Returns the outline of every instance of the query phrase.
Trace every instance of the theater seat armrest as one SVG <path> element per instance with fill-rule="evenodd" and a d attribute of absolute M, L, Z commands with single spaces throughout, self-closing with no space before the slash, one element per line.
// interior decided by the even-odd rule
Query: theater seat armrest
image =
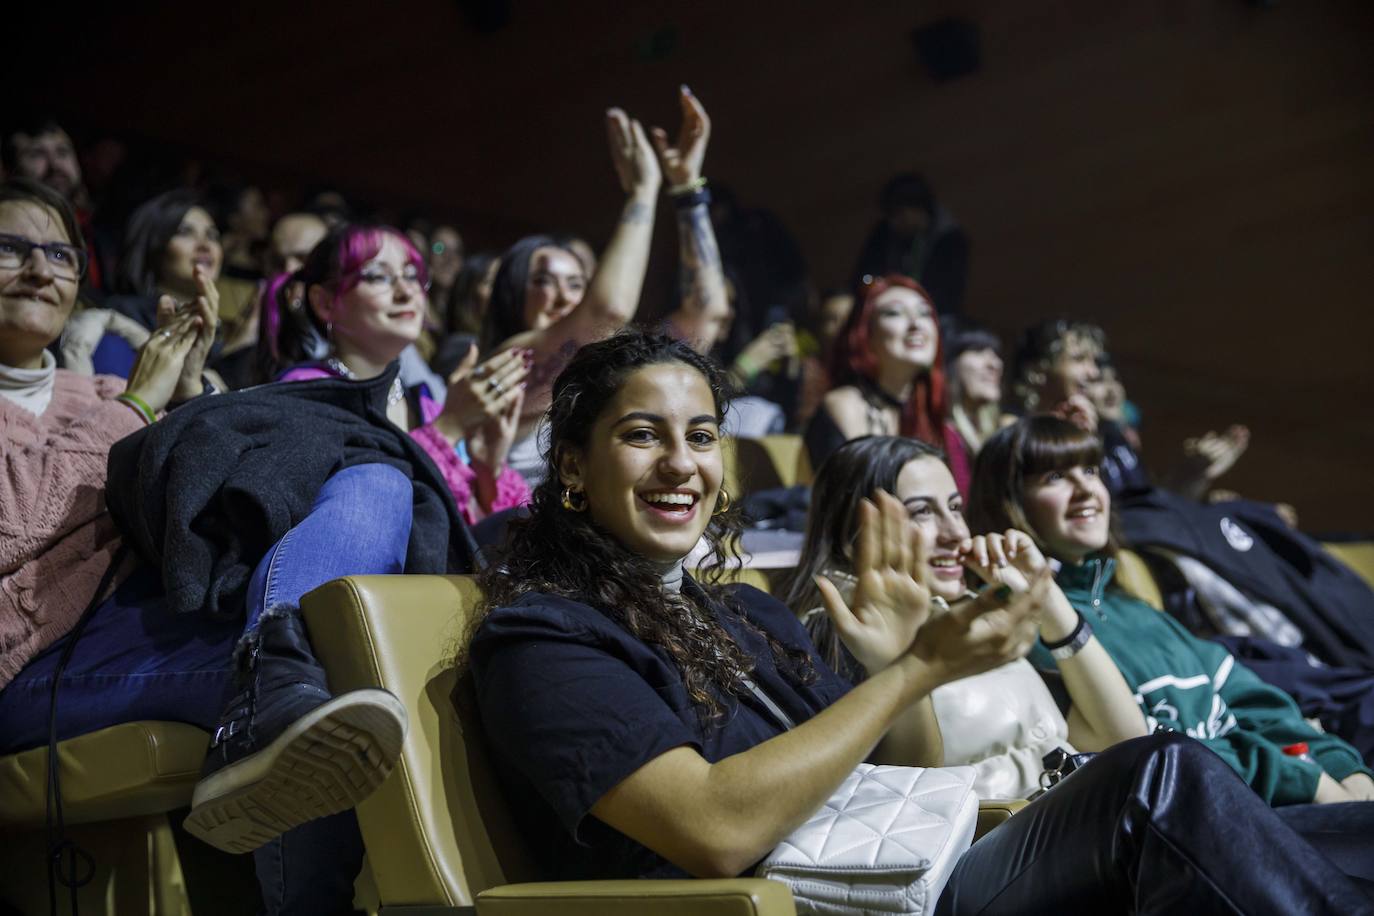
<path fill-rule="evenodd" d="M 984 799 L 979 801 L 979 808 L 975 833 L 975 841 L 1005 821 L 1029 803 L 1023 799 Z"/>
<path fill-rule="evenodd" d="M 545 916 L 552 911 L 564 916 L 629 916 L 642 913 L 726 916 L 795 916 L 795 909 L 789 888 L 780 883 L 758 877 L 716 880 L 625 880 L 512 884 L 490 889 L 479 894 L 476 901 L 477 916 Z"/>

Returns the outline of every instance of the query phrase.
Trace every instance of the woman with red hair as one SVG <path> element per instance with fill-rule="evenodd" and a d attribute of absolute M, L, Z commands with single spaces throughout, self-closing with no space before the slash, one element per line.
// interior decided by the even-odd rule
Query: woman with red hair
<path fill-rule="evenodd" d="M 865 280 L 857 301 L 836 341 L 831 370 L 837 386 L 828 393 L 806 429 L 805 440 L 812 466 L 818 468 L 827 456 L 846 441 L 867 435 L 901 436 L 917 439 L 946 450 L 960 492 L 966 492 L 971 475 L 967 455 L 946 424 L 946 390 L 937 314 L 929 294 L 918 283 L 902 275 L 892 274 Z"/>

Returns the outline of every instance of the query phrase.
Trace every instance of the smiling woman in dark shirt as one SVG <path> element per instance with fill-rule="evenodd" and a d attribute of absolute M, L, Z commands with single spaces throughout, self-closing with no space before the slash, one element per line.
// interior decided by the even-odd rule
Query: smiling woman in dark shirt
<path fill-rule="evenodd" d="M 548 477 L 534 492 L 530 518 L 512 525 L 511 538 L 482 576 L 487 602 L 468 655 L 485 729 L 507 799 L 547 878 L 730 877 L 747 871 L 819 808 L 860 761 L 933 765 L 943 750 L 923 700 L 936 686 L 1004 663 L 1027 652 L 1035 633 L 1034 600 L 990 592 L 941 616 L 929 616 L 929 596 L 914 579 L 915 560 L 902 507 L 886 494 L 876 494 L 861 539 L 858 590 L 849 606 L 834 598 L 829 609 L 849 650 L 860 656 L 904 630 L 909 648 L 852 689 L 827 668 L 788 609 L 760 591 L 699 584 L 683 573 L 683 559 L 703 535 L 719 556 L 735 524 L 724 492 L 719 425 L 725 404 L 720 371 L 681 342 L 642 333 L 623 333 L 581 349 L 553 385 Z M 1013 899 L 1020 911 L 1103 905 L 1104 898 L 1140 912 L 1164 912 L 1183 903 L 1198 913 L 1238 902 L 1243 910 L 1358 909 L 1361 899 L 1348 880 L 1280 821 L 1214 756 L 1181 739 L 1166 736 L 1129 741 L 1106 753 L 966 852 L 940 901 L 940 913 L 995 912 Z M 1221 828 L 1263 844 L 1219 842 Z"/>

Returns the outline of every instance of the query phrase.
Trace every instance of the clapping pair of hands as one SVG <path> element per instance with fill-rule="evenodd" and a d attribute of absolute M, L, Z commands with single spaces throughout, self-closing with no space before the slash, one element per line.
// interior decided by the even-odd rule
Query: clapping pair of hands
<path fill-rule="evenodd" d="M 445 406 L 434 422 L 440 432 L 454 444 L 465 439 L 475 470 L 496 475 L 504 464 L 515 439 L 523 406 L 533 355 L 531 349 L 509 348 L 478 364 L 478 347 L 474 343 L 464 358 L 449 377 Z"/>
<path fill-rule="evenodd" d="M 940 684 L 993 669 L 1027 654 L 1039 632 L 1043 616 L 1061 597 L 1042 554 L 1027 535 L 1018 531 L 971 538 L 959 546 L 959 559 L 989 585 L 977 598 L 957 602 L 945 613 L 932 613 L 927 557 L 918 539 L 913 537 L 905 508 L 892 495 L 880 490 L 860 504 L 860 522 L 853 569 L 857 584 L 848 603 L 829 579 L 816 577 L 822 600 L 841 640 L 870 676 L 910 652 L 933 670 Z"/>
<path fill-rule="evenodd" d="M 688 185 L 699 179 L 710 134 L 710 121 L 704 108 L 686 85 L 679 88 L 682 123 L 675 143 L 671 143 L 666 130 L 655 127 L 646 132 L 641 123 L 619 108 L 608 109 L 606 119 L 609 144 L 614 166 L 623 191 L 629 196 L 650 202 L 656 196 L 662 182 L 666 178 L 670 188 Z"/>
<path fill-rule="evenodd" d="M 215 339 L 219 317 L 219 293 L 206 268 L 197 265 L 193 274 L 198 294 L 190 303 L 178 304 L 171 296 L 161 295 L 157 307 L 157 328 L 151 333 L 131 318 L 107 309 L 88 309 L 73 315 L 64 331 L 62 346 L 64 364 L 69 370 L 93 375 L 92 356 L 102 337 L 108 332 L 123 338 L 139 352 L 127 382 L 126 392 L 139 398 L 155 411 L 162 411 L 169 403 L 187 400 L 202 393 L 205 363 Z"/>

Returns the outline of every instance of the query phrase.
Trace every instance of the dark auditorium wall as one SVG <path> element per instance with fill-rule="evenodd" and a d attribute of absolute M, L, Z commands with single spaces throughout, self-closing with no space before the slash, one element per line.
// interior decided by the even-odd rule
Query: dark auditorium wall
<path fill-rule="evenodd" d="M 618 201 L 600 124 L 601 110 L 615 102 L 658 124 L 673 118 L 672 87 L 686 80 L 709 107 L 718 132 L 705 171 L 734 187 L 747 204 L 771 206 L 798 235 L 822 286 L 842 280 L 873 215 L 872 199 L 887 174 L 914 167 L 924 170 L 974 241 L 968 308 L 1005 333 L 1051 313 L 1082 315 L 1106 326 L 1131 394 L 1144 408 L 1147 455 L 1163 466 L 1184 436 L 1239 420 L 1254 430 L 1251 451 L 1224 484 L 1253 497 L 1292 501 L 1309 530 L 1374 530 L 1374 484 L 1370 483 L 1374 257 L 1374 6 L 1362 0 L 1256 3 L 1233 0 L 1120 4 L 1092 0 L 755 4 L 709 0 L 691 4 L 511 2 L 512 22 L 494 35 L 475 35 L 452 0 L 385 3 L 249 3 L 204 8 L 156 1 L 91 12 L 76 38 L 61 39 L 36 19 L 17 60 L 31 75 L 63 39 L 76 45 L 31 93 L 55 112 L 88 128 L 176 143 L 276 181 L 329 180 L 351 191 L 455 215 L 475 242 L 499 245 L 530 226 L 565 228 L 605 237 Z M 980 26 L 983 64 L 979 73 L 937 87 L 915 62 L 906 33 L 950 15 Z M 660 219 L 653 291 L 672 262 L 672 226 Z"/>

